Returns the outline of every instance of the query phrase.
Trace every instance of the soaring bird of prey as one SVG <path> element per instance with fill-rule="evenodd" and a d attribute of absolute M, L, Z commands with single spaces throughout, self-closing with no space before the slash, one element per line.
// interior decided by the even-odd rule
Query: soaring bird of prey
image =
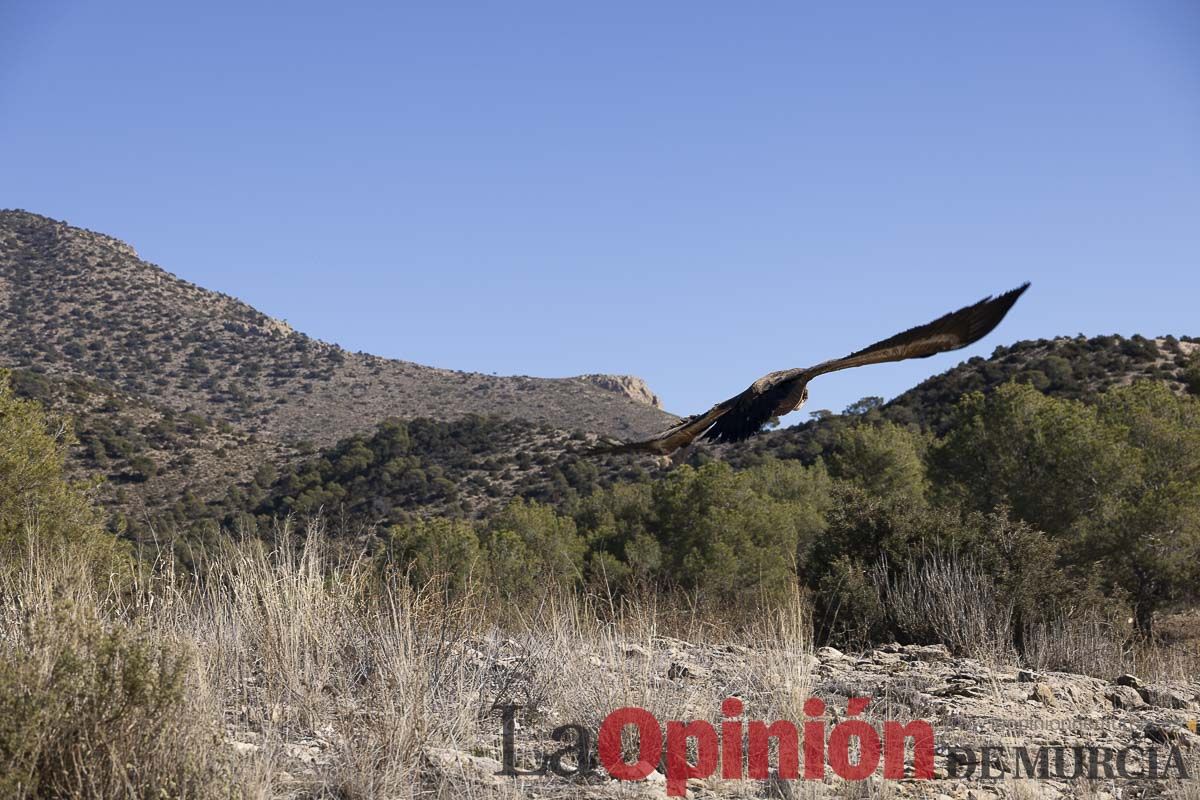
<path fill-rule="evenodd" d="M 807 384 L 814 378 L 825 373 L 872 364 L 928 357 L 938 353 L 955 350 L 974 343 L 994 329 L 1030 284 L 1026 282 L 1019 287 L 995 297 L 989 297 L 923 325 L 915 327 L 846 356 L 809 367 L 772 372 L 757 380 L 744 391 L 705 412 L 682 419 L 679 423 L 648 440 L 597 447 L 589 452 L 596 454 L 641 452 L 668 455 L 699 438 L 711 442 L 734 442 L 744 440 L 758 433 L 768 421 L 800 408 L 808 398 Z"/>

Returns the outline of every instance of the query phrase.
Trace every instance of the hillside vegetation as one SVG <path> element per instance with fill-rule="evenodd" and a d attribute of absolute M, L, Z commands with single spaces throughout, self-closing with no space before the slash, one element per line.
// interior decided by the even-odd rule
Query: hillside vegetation
<path fill-rule="evenodd" d="M 211 532 L 232 520 L 321 507 L 363 525 L 392 525 L 416 514 L 479 517 L 518 497 L 557 505 L 621 481 L 658 474 L 666 465 L 653 460 L 587 460 L 578 453 L 594 435 L 636 437 L 656 431 L 673 419 L 657 408 L 657 398 L 636 378 L 596 375 L 553 380 L 460 373 L 353 353 L 305 336 L 232 298 L 194 286 L 142 260 L 121 241 L 26 212 L 0 212 L 0 357 L 0 366 L 12 366 L 14 390 L 72 418 L 79 442 L 69 452 L 68 471 L 77 478 L 102 476 L 99 499 L 111 511 L 109 525 L 134 537 L 172 537 L 180 530 Z M 1011 380 L 1028 384 L 1051 396 L 1092 402 L 1105 388 L 1144 378 L 1162 381 L 1174 391 L 1200 391 L 1200 344 L 1188 339 L 1103 336 L 1018 342 L 929 379 L 886 405 L 870 397 L 841 414 L 816 411 L 812 421 L 732 446 L 696 448 L 687 458 L 696 467 L 713 458 L 744 468 L 768 456 L 810 464 L 828 455 L 840 429 L 863 419 L 944 434 L 959 396 L 969 391 L 990 391 Z M 417 427 L 401 453 L 379 425 L 387 419 Z M 360 447 L 380 450 L 381 457 L 357 466 L 343 455 Z M 372 474 L 386 462 L 388 475 Z"/>
<path fill-rule="evenodd" d="M 181 413 L 189 411 L 232 424 L 244 432 L 288 442 L 308 441 L 323 446 L 360 430 L 361 420 L 400 416 L 449 420 L 468 414 L 488 414 L 621 436 L 649 434 L 673 418 L 656 407 L 657 399 L 635 378 L 596 375 L 559 379 L 495 376 L 447 370 L 351 352 L 309 337 L 231 297 L 198 287 L 138 258 L 132 247 L 116 239 L 23 211 L 0 211 L 0 299 L 6 312 L 0 319 L 0 365 L 103 381 L 116 389 Z"/>

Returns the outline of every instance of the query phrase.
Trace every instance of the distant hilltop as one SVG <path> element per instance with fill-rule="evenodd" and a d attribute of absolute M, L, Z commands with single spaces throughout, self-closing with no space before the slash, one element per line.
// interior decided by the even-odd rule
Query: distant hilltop
<path fill-rule="evenodd" d="M 0 300 L 9 310 L 0 321 L 0 366 L 31 368 L 46 374 L 97 380 L 141 399 L 179 411 L 197 412 L 259 436 L 326 445 L 388 417 L 454 419 L 469 414 L 495 415 L 615 436 L 647 436 L 673 420 L 640 377 L 600 375 L 555 379 L 462 372 L 353 352 L 312 338 L 230 296 L 199 287 L 139 258 L 133 247 L 117 239 L 24 211 L 1 211 L 0 216 Z"/>

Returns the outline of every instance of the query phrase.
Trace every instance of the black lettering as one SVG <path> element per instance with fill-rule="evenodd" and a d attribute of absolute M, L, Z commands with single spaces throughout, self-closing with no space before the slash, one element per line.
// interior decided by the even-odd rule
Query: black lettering
<path fill-rule="evenodd" d="M 1065 764 L 1064 752 L 1066 748 L 1060 746 L 1055 748 L 1055 760 L 1056 772 L 1055 777 L 1061 779 L 1071 779 L 1083 777 L 1084 771 L 1084 748 L 1079 746 L 1072 748 L 1074 756 L 1073 772 L 1067 775 Z"/>
<path fill-rule="evenodd" d="M 502 769 L 499 774 L 509 776 L 534 775 L 544 775 L 546 771 L 546 765 L 544 757 L 539 769 L 524 771 L 516 769 L 515 740 L 515 720 L 516 712 L 522 707 L 517 705 L 506 705 L 499 708 L 502 713 Z"/>
<path fill-rule="evenodd" d="M 1088 750 L 1090 758 L 1089 761 L 1088 778 L 1095 779 L 1099 777 L 1098 768 L 1102 766 L 1104 773 L 1104 778 L 1113 778 L 1112 761 L 1112 751 L 1108 748 L 1089 747 Z M 1100 761 L 1096 760 L 1102 755 L 1103 757 Z"/>
<path fill-rule="evenodd" d="M 1186 780 L 1190 778 L 1187 768 L 1180 749 L 1178 747 L 1172 746 L 1168 752 L 1168 759 L 1163 771 L 1158 777 L 1165 778 L 1170 777 L 1169 773 L 1173 765 L 1178 773 L 1177 777 L 1182 780 Z"/>
<path fill-rule="evenodd" d="M 1015 777 L 1020 778 L 1024 771 L 1024 777 L 1035 778 L 1049 778 L 1049 749 L 1045 747 L 1038 747 L 1036 760 L 1031 763 L 1028 748 L 1019 745 L 1016 749 L 1017 759 Z"/>
<path fill-rule="evenodd" d="M 949 747 L 947 754 L 947 773 L 950 778 L 960 778 L 959 767 L 966 767 L 966 771 L 960 777 L 969 778 L 974 774 L 975 768 L 977 762 L 973 751 L 969 748 Z"/>
<path fill-rule="evenodd" d="M 550 756 L 548 762 L 548 769 L 559 777 L 569 777 L 589 774 L 595 770 L 595 761 L 592 754 L 589 732 L 582 726 L 577 724 L 566 724 L 553 729 L 551 736 L 554 741 L 562 743 L 565 736 L 569 733 L 574 733 L 574 741 L 559 749 Z M 563 763 L 564 758 L 572 758 L 576 766 L 572 767 Z"/>
<path fill-rule="evenodd" d="M 992 755 L 1003 752 L 1002 748 L 987 746 L 982 746 L 980 757 L 981 768 L 980 779 L 993 779 L 1002 777 L 1004 769 L 1000 768 L 1000 774 L 992 774 L 993 762 L 997 765 L 1002 764 L 999 755 Z"/>
<path fill-rule="evenodd" d="M 1125 779 L 1143 777 L 1146 775 L 1143 759 L 1144 754 L 1142 748 L 1134 746 L 1120 750 L 1117 754 L 1116 765 L 1117 772 L 1120 777 Z M 1127 763 L 1128 755 L 1133 752 L 1137 752 L 1137 762 L 1138 770 L 1135 774 L 1130 772 Z"/>

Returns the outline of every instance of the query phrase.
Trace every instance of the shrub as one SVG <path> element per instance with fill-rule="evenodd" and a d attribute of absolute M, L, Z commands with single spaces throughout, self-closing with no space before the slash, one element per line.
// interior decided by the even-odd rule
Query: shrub
<path fill-rule="evenodd" d="M 925 465 L 922 459 L 929 442 L 927 437 L 890 423 L 878 425 L 857 425 L 840 430 L 835 439 L 834 450 L 829 460 L 830 473 L 835 477 L 852 481 L 878 497 L 901 496 L 916 504 L 924 504 L 926 489 Z"/>
<path fill-rule="evenodd" d="M 17 398 L 8 384 L 7 373 L 0 371 L 0 555 L 7 556 L 0 563 L 13 563 L 34 543 L 29 541 L 30 531 L 37 530 L 39 547 L 64 546 L 94 565 L 99 574 L 105 574 L 120 562 L 124 549 L 102 530 L 102 516 L 92 505 L 84 487 L 71 484 L 65 479 L 63 466 L 67 447 L 72 442 L 71 427 L 66 421 L 52 418 L 34 401 Z"/>
<path fill-rule="evenodd" d="M 162 798 L 215 796 L 219 771 L 211 755 L 219 737 L 215 720 L 202 720 L 185 699 L 185 679 L 190 667 L 190 654 L 158 639 L 135 635 L 123 627 L 105 628 L 95 617 L 64 604 L 54 608 L 36 606 L 21 635 L 7 638 L 0 650 L 0 792 L 3 796 L 50 797 Z"/>
<path fill-rule="evenodd" d="M 959 554 L 932 551 L 911 559 L 893 574 L 889 574 L 885 562 L 878 563 L 872 573 L 872 581 L 883 602 L 893 629 L 900 639 L 924 643 L 943 643 L 955 653 L 994 660 L 1011 654 L 1012 637 L 1012 607 L 1009 598 L 1002 595 L 992 577 L 967 558 Z"/>
<path fill-rule="evenodd" d="M 477 534 L 470 523 L 460 520 L 436 518 L 392 526 L 388 531 L 385 552 L 386 562 L 406 571 L 414 586 L 421 587 L 432 581 L 443 581 L 452 591 L 464 591 L 479 566 L 479 544 Z"/>
<path fill-rule="evenodd" d="M 573 519 L 556 513 L 551 507 L 532 502 L 515 501 L 491 519 L 483 533 L 483 543 L 487 558 L 491 581 L 496 588 L 510 597 L 534 600 L 545 595 L 548 590 L 569 589 L 578 586 L 582 576 L 586 549 L 584 539 L 579 536 Z"/>
<path fill-rule="evenodd" d="M 843 645 L 864 646 L 886 638 L 886 615 L 881 596 L 868 570 L 861 561 L 843 555 L 836 558 L 828 567 L 817 582 L 816 593 L 817 607 L 815 611 L 814 620 L 819 638 Z"/>

